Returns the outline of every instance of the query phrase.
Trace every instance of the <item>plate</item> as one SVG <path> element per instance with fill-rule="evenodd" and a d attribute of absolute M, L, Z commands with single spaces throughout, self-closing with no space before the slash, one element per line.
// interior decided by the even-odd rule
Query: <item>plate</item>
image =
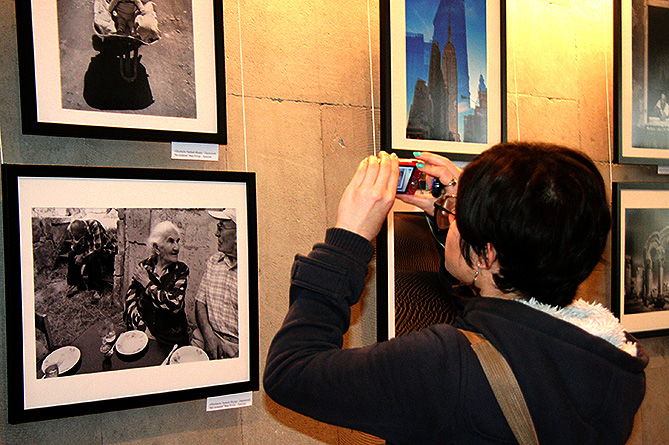
<path fill-rule="evenodd" d="M 46 369 L 55 363 L 58 367 L 58 374 L 63 374 L 72 369 L 79 361 L 81 357 L 81 353 L 79 349 L 73 346 L 66 346 L 58 349 L 49 354 L 43 361 L 41 368 L 44 373 L 46 373 Z"/>
<path fill-rule="evenodd" d="M 142 331 L 136 330 L 132 330 L 121 333 L 115 345 L 116 351 L 122 355 L 132 355 L 140 352 L 148 345 L 148 336 Z"/>
<path fill-rule="evenodd" d="M 189 362 L 208 361 L 209 359 L 206 353 L 201 349 L 197 347 L 193 346 L 183 346 L 174 351 L 172 355 L 169 360 L 169 364 L 185 363 Z"/>

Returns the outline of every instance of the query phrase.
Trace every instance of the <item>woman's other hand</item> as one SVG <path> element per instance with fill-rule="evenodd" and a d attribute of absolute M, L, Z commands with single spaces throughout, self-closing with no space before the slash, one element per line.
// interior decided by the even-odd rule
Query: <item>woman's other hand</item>
<path fill-rule="evenodd" d="M 145 289 L 150 282 L 150 279 L 147 271 L 141 264 L 137 264 L 133 272 L 133 279 L 140 283 Z"/>
<path fill-rule="evenodd" d="M 457 184 L 462 170 L 458 167 L 448 158 L 438 155 L 430 153 L 415 153 L 417 159 L 423 162 L 424 166 L 418 168 L 423 172 L 429 176 L 438 179 L 445 188 L 445 193 L 450 194 L 457 194 Z M 434 215 L 434 201 L 437 199 L 430 194 L 422 194 L 408 195 L 400 194 L 396 197 L 403 202 L 416 206 L 431 215 Z"/>
<path fill-rule="evenodd" d="M 353 177 L 344 192 L 340 200 L 335 227 L 345 229 L 355 233 L 371 241 L 379 232 L 385 219 L 393 204 L 395 198 L 399 174 L 399 161 L 395 154 L 390 155 L 382 151 L 379 156 L 369 156 L 360 163 Z"/>

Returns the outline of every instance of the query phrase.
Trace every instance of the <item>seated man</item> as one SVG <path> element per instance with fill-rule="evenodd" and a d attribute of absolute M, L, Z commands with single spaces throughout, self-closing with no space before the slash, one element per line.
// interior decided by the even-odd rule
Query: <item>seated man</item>
<path fill-rule="evenodd" d="M 206 264 L 206 269 L 195 298 L 196 302 L 195 311 L 198 328 L 193 331 L 192 344 L 206 351 L 211 359 L 239 357 L 237 274 L 237 250 L 236 217 L 234 209 L 227 209 L 222 211 L 209 211 L 210 215 L 218 220 L 216 236 L 218 240 L 218 251 L 209 258 Z"/>
<path fill-rule="evenodd" d="M 68 259 L 67 285 L 69 285 L 66 296 L 70 297 L 83 290 L 93 290 L 93 301 L 98 302 L 104 283 L 102 279 L 102 266 L 105 261 L 111 260 L 116 253 L 115 239 L 109 235 L 101 223 L 96 220 L 86 220 L 76 219 L 70 223 L 68 230 L 72 238 Z M 87 284 L 84 280 L 84 275 L 87 275 Z"/>

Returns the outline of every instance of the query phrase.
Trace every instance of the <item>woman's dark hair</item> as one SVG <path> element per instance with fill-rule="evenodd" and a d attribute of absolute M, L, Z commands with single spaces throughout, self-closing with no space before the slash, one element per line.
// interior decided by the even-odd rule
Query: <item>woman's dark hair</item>
<path fill-rule="evenodd" d="M 588 276 L 601 259 L 611 224 L 611 218 L 603 179 L 592 160 L 586 154 L 564 147 L 550 144 L 514 142 L 498 144 L 479 155 L 465 168 L 459 181 L 456 219 L 461 238 L 461 251 L 466 262 L 473 268 L 472 252 L 480 256 L 484 255 L 489 242 L 495 249 L 501 270 L 493 276 L 497 287 L 504 292 L 516 292 L 525 298 L 533 297 L 541 302 L 562 307 L 572 303 L 578 287 Z"/>

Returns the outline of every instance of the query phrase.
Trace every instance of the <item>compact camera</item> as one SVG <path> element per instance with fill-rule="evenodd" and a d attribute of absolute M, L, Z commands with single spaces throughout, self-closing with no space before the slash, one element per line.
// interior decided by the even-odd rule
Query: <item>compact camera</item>
<path fill-rule="evenodd" d="M 412 159 L 399 159 L 399 177 L 397 189 L 397 194 L 406 194 L 410 195 L 414 194 L 418 188 L 419 183 L 423 178 L 423 173 L 415 166 L 419 161 Z"/>

